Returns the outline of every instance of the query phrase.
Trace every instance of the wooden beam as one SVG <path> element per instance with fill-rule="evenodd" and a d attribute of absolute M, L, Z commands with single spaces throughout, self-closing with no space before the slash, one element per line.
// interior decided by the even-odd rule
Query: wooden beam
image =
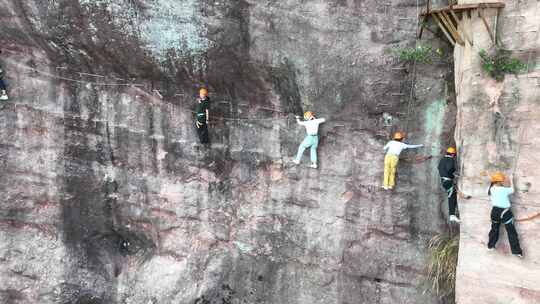
<path fill-rule="evenodd" d="M 455 43 L 451 36 L 447 31 L 446 29 L 437 16 L 437 14 L 432 14 L 432 15 L 436 21 L 437 25 L 438 24 L 442 31 L 445 35 L 452 45 L 453 46 L 455 46 Z"/>
<path fill-rule="evenodd" d="M 479 11 L 478 9 L 478 18 L 479 16 L 482 20 L 486 28 L 493 43 L 494 45 L 495 43 L 495 39 L 491 30 L 486 20 L 482 14 L 480 9 Z"/>
<path fill-rule="evenodd" d="M 451 10 L 449 11 L 451 15 L 455 21 L 457 26 L 459 26 L 460 22 L 460 20 L 456 14 L 453 10 Z"/>
<path fill-rule="evenodd" d="M 503 8 L 505 7 L 505 3 L 504 1 L 500 1 L 498 2 L 478 3 L 468 4 L 464 4 L 456 5 L 452 6 L 452 9 L 457 10 L 465 10 L 479 8 Z"/>
<path fill-rule="evenodd" d="M 417 36 L 417 39 L 421 39 L 422 37 L 423 31 L 425 26 L 425 22 L 426 23 L 428 19 L 428 15 L 422 17 L 424 18 L 421 21 L 420 28 L 419 32 Z"/>
<path fill-rule="evenodd" d="M 444 40 L 444 37 L 443 36 L 438 33 L 440 32 L 436 32 L 432 30 L 428 27 L 425 28 L 425 29 L 430 32 L 436 37 L 442 40 Z"/>
<path fill-rule="evenodd" d="M 420 30 L 418 34 L 418 39 L 421 39 L 425 25 L 426 21 L 427 22 L 429 15 L 424 15 L 426 16 L 423 16 L 420 27 Z M 432 0 L 428 0 L 426 4 L 426 11 L 429 12 L 430 10 L 430 1 Z"/>
<path fill-rule="evenodd" d="M 450 14 L 448 15 L 450 20 L 455 21 L 456 27 L 457 29 L 460 21 L 458 17 L 454 11 L 452 10 L 449 11 Z M 449 17 L 451 16 L 452 18 Z"/>
<path fill-rule="evenodd" d="M 470 45 L 474 45 L 473 44 L 472 40 L 467 33 L 465 28 L 463 26 L 461 32 L 465 38 L 469 43 Z M 459 32 L 460 19 L 459 21 L 457 14 L 456 16 L 456 14 L 452 9 L 450 12 L 454 19 L 455 19 L 457 28 Z"/>
<path fill-rule="evenodd" d="M 493 2 L 491 3 L 485 3 L 465 4 L 461 4 L 453 5 L 441 8 L 422 12 L 421 15 L 431 14 L 444 11 L 446 12 L 451 10 L 458 11 L 463 11 L 475 9 L 480 8 L 504 8 L 506 3 L 502 2 Z"/>
<path fill-rule="evenodd" d="M 495 41 L 497 41 L 497 33 L 498 19 L 499 13 L 501 9 L 496 9 L 496 12 L 494 26 L 494 33 Z"/>
<path fill-rule="evenodd" d="M 464 45 L 464 42 L 459 33 L 457 29 L 449 18 L 449 17 L 445 12 L 441 12 L 440 14 L 439 12 L 439 16 L 443 22 L 444 23 L 445 23 L 448 29 L 454 38 L 454 40 L 460 44 L 460 45 Z"/>

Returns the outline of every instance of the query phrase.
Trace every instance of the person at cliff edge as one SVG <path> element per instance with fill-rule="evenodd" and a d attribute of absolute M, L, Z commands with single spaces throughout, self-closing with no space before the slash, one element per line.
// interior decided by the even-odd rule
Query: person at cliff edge
<path fill-rule="evenodd" d="M 456 147 L 449 147 L 446 152 L 446 155 L 439 161 L 438 168 L 439 173 L 442 187 L 446 190 L 447 194 L 449 210 L 449 221 L 452 222 L 461 223 L 460 219 L 456 216 L 457 198 L 457 190 L 454 181 L 454 176 L 456 169 L 455 159 L 456 155 Z"/>
<path fill-rule="evenodd" d="M 304 112 L 304 121 L 300 121 L 300 116 L 296 116 L 297 123 L 304 126 L 306 129 L 307 135 L 299 146 L 297 154 L 293 161 L 296 165 L 300 164 L 301 159 L 305 150 L 310 147 L 310 152 L 311 164 L 309 167 L 317 169 L 317 158 L 318 136 L 318 129 L 320 124 L 325 122 L 325 119 L 323 118 L 316 119 L 314 114 L 310 111 Z"/>
<path fill-rule="evenodd" d="M 514 219 L 511 209 L 511 204 L 509 196 L 514 193 L 513 185 L 511 180 L 507 179 L 503 173 L 497 172 L 491 176 L 491 184 L 488 191 L 492 205 L 492 209 L 490 215 L 492 223 L 487 246 L 489 251 L 494 250 L 499 237 L 499 229 L 501 223 L 505 225 L 509 241 L 512 254 L 518 257 L 522 258 L 523 254 L 514 224 Z"/>
<path fill-rule="evenodd" d="M 384 147 L 384 150 L 387 151 L 385 156 L 384 163 L 384 174 L 383 189 L 388 190 L 392 190 L 395 185 L 395 175 L 397 170 L 397 166 L 399 161 L 399 156 L 401 152 L 405 149 L 419 148 L 424 146 L 422 144 L 416 145 L 412 145 L 406 144 L 402 142 L 405 136 L 402 132 L 396 132 L 393 137 L 393 140 L 389 141 Z"/>
<path fill-rule="evenodd" d="M 3 79 L 5 73 L 3 68 L 0 65 L 0 101 L 5 101 L 9 99 L 8 95 L 7 94 L 7 89 L 5 83 Z M 1 49 L 0 52 L 1 54 Z"/>
<path fill-rule="evenodd" d="M 199 97 L 197 101 L 196 112 L 196 125 L 197 133 L 201 144 L 209 144 L 209 135 L 208 131 L 209 115 L 209 107 L 210 99 L 208 96 L 208 90 L 205 88 L 201 88 L 199 92 Z"/>

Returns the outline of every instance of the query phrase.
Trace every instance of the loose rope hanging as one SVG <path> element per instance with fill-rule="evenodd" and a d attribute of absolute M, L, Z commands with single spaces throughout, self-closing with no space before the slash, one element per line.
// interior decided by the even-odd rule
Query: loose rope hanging
<path fill-rule="evenodd" d="M 413 64 L 412 75 L 410 93 L 409 99 L 407 107 L 407 120 L 406 125 L 405 132 L 409 132 L 410 112 L 412 100 L 414 99 L 414 92 L 416 85 L 416 69 L 417 61 L 415 60 L 414 59 Z M 415 41 L 415 50 L 418 46 L 418 36 L 420 25 L 420 17 L 419 0 L 416 0 L 416 12 L 417 10 L 416 16 L 417 16 L 416 20 Z"/>

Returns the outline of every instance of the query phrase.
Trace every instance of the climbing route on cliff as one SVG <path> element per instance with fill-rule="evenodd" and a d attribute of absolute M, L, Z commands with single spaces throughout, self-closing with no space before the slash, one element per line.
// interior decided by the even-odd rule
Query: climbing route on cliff
<path fill-rule="evenodd" d="M 0 45 L 7 50 L 1 56 L 10 100 L 0 115 L 0 191 L 0 303 L 153 304 L 198 303 L 338 304 L 353 303 L 489 304 L 503 302 L 526 304 L 538 302 L 538 252 L 535 237 L 540 221 L 536 184 L 538 100 L 537 82 L 530 73 L 538 66 L 537 1 L 505 1 L 504 9 L 454 1 L 454 7 L 427 7 L 434 16 L 422 15 L 420 1 L 274 1 L 66 0 L 60 1 L 0 0 Z M 525 258 L 512 259 L 508 242 L 498 242 L 494 251 L 487 250 L 491 203 L 487 193 L 488 176 L 496 170 L 515 175 L 516 192 L 513 204 L 517 232 Z M 491 106 L 478 50 L 494 46 L 495 40 L 527 61 L 527 75 L 509 76 L 497 86 L 499 97 Z M 446 148 L 455 143 L 458 149 L 460 189 L 455 188 L 460 204 L 461 226 L 448 225 L 439 203 L 449 194 L 441 189 L 437 165 Z M 391 50 L 425 45 L 448 57 L 428 64 L 398 60 Z M 436 290 L 427 274 L 428 261 L 447 253 L 458 265 L 448 264 L 448 290 Z M 382 146 L 398 131 L 425 148 L 408 155 Z M 426 248 L 432 238 L 448 234 L 461 236 L 452 239 L 453 249 L 438 255 Z M 299 167 L 289 161 L 302 149 L 319 148 L 314 168 L 305 154 Z M 210 130 L 211 149 L 202 148 L 194 120 L 199 119 Z M 296 122 L 295 116 L 313 111 L 303 123 L 326 118 L 316 134 Z M 380 190 L 385 170 L 390 188 L 390 173 L 400 174 L 395 192 Z M 428 33 L 425 22 L 437 18 L 444 29 Z M 200 87 L 208 89 L 209 106 L 199 105 Z M 453 53 L 447 51 L 446 39 L 454 41 Z M 388 155 L 388 169 L 381 162 Z"/>

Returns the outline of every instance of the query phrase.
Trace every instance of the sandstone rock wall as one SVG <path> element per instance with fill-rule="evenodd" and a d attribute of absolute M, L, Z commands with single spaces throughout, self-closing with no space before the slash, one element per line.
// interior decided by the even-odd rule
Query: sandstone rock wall
<path fill-rule="evenodd" d="M 476 12 L 462 20 L 461 26 L 472 38 L 474 45 L 467 43 L 465 47 L 457 46 L 455 51 L 456 91 L 458 107 L 456 137 L 461 154 L 462 178 L 459 183 L 464 192 L 472 195 L 473 199 L 460 201 L 460 212 L 462 217 L 457 286 L 457 303 L 540 303 L 540 291 L 538 283 L 540 279 L 539 253 L 536 240 L 540 226 L 540 204 L 535 184 L 539 142 L 536 135 L 538 128 L 538 103 L 540 99 L 539 64 L 540 57 L 539 10 L 538 1 L 507 1 L 505 8 L 498 11 L 491 9 L 482 11 L 492 30 L 496 29 L 496 35 L 501 47 L 512 51 L 512 55 L 528 65 L 527 71 L 516 76 L 507 74 L 503 82 L 498 83 L 488 78 L 483 71 L 478 53 L 482 49 L 488 50 L 494 45 L 483 23 Z M 491 208 L 487 195 L 489 180 L 487 174 L 499 170 L 513 175 L 517 193 L 513 197 L 513 210 L 517 219 L 516 225 L 525 257 L 521 259 L 511 256 L 506 235 L 502 231 L 496 252 L 486 251 L 487 235 L 490 228 L 489 212 Z"/>
<path fill-rule="evenodd" d="M 435 168 L 442 149 L 452 140 L 454 110 L 449 62 L 437 59 L 433 65 L 418 66 L 414 83 L 411 69 L 392 59 L 391 48 L 414 45 L 417 6 L 409 1 L 235 1 L 231 2 L 144 0 L 58 1 L 0 0 L 2 62 L 7 69 L 11 100 L 0 113 L 1 190 L 0 217 L 0 299 L 2 303 L 422 303 L 438 303 L 436 297 L 422 290 L 427 255 L 426 240 L 445 229 L 443 200 Z M 293 115 L 309 108 L 329 120 L 321 129 L 320 170 L 287 166 L 305 132 L 294 123 Z M 382 176 L 383 146 L 392 130 L 406 130 L 411 142 L 427 144 L 425 149 L 405 153 L 400 165 L 398 189 L 392 194 L 379 191 Z M 197 146 L 192 121 L 195 92 L 202 85 L 209 86 L 213 100 L 212 148 Z M 394 117 L 387 126 L 382 123 L 383 111 Z"/>

